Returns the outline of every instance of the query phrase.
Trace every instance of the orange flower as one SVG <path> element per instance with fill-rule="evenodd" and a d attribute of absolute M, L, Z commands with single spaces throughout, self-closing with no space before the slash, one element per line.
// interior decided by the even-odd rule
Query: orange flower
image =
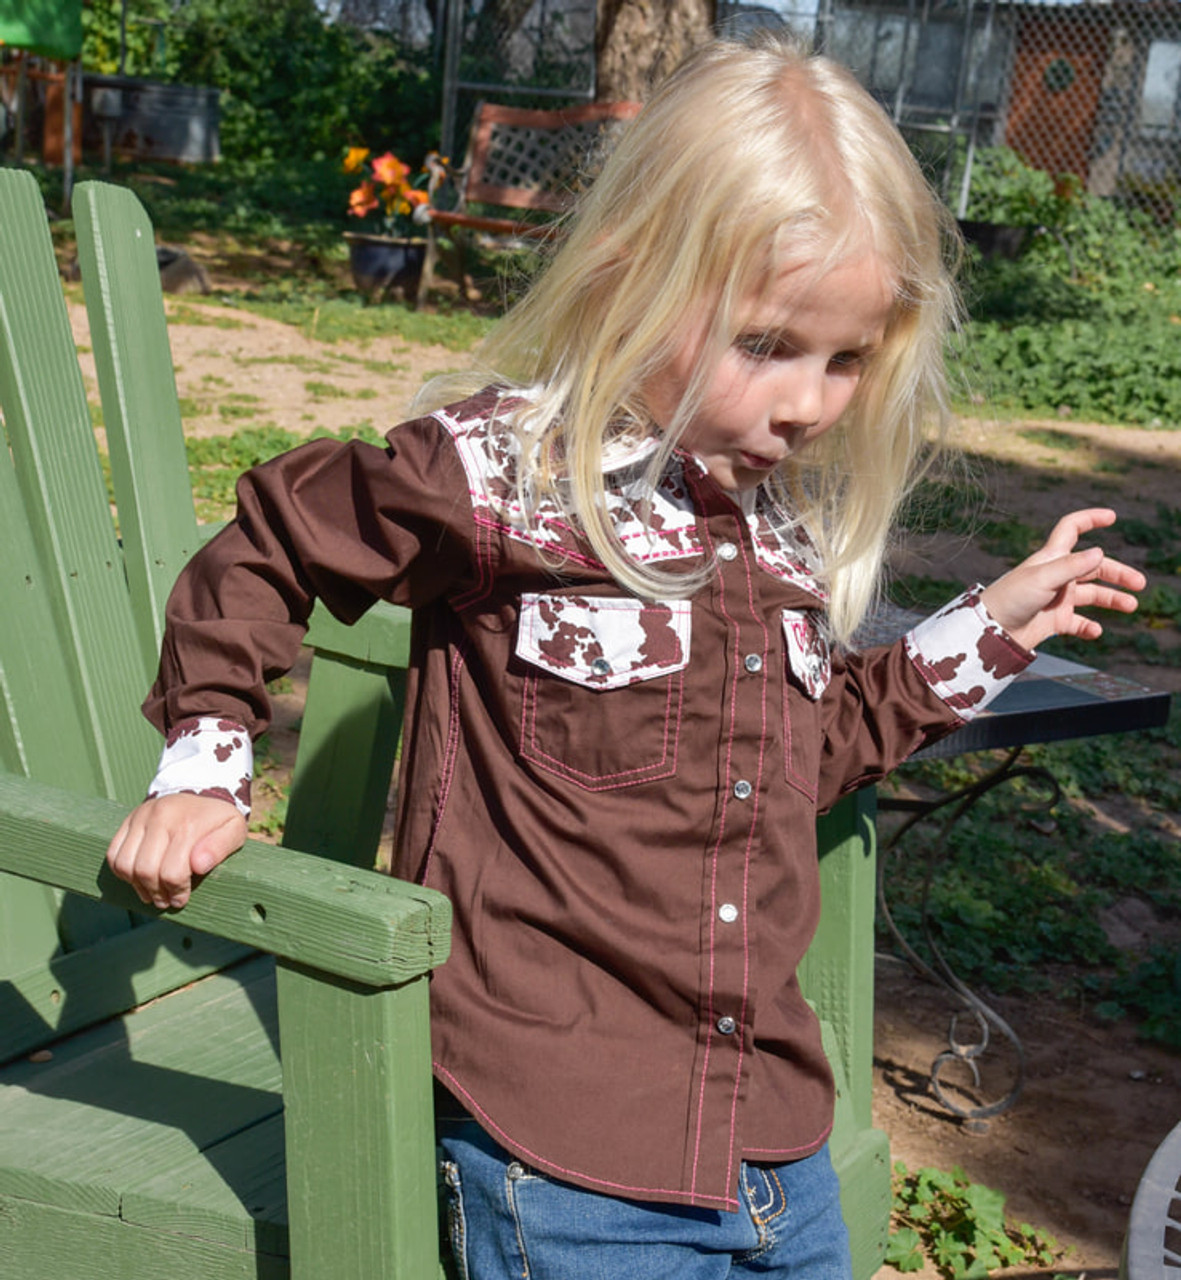
<path fill-rule="evenodd" d="M 383 185 L 396 187 L 405 183 L 410 173 L 409 167 L 395 157 L 392 152 L 388 152 L 372 161 L 372 169 L 375 179 Z"/>
<path fill-rule="evenodd" d="M 378 207 L 378 200 L 373 183 L 366 179 L 349 195 L 349 206 L 348 211 L 350 215 L 362 217 Z"/>
<path fill-rule="evenodd" d="M 403 194 L 405 201 L 411 208 L 423 205 L 427 203 L 429 199 L 429 195 L 426 191 L 410 188 L 408 188 Z"/>
<path fill-rule="evenodd" d="M 344 172 L 349 173 L 358 172 L 371 152 L 367 147 L 348 147 L 346 151 L 342 166 Z"/>

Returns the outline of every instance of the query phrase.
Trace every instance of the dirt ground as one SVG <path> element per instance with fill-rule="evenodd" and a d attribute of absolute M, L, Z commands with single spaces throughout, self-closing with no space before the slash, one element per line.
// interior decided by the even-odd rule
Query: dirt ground
<path fill-rule="evenodd" d="M 1018 1104 L 976 1135 L 938 1105 L 927 1086 L 930 1063 L 944 1048 L 950 1006 L 940 993 L 896 961 L 881 960 L 878 972 L 875 1085 L 876 1123 L 890 1134 L 894 1157 L 916 1167 L 962 1165 L 973 1179 L 1004 1191 L 1011 1211 L 1071 1248 L 1053 1271 L 1102 1278 L 1116 1275 L 1128 1209 L 1139 1175 L 1158 1142 L 1181 1117 L 1181 1057 L 1139 1043 L 1131 1026 L 1100 1026 L 1079 1013 L 1039 999 L 1004 999 L 996 1004 L 1022 1037 L 1028 1058 L 1026 1087 Z M 403 342 L 328 345 L 304 337 L 286 325 L 188 300 L 168 300 L 179 393 L 187 404 L 186 429 L 197 434 L 227 433 L 246 423 L 233 406 L 256 405 L 259 418 L 297 432 L 370 420 L 380 431 L 400 419 L 423 377 L 462 365 L 464 358 L 440 348 L 415 347 Z M 1064 418 L 1037 424 L 978 420 L 961 423 L 961 444 L 980 461 L 976 467 L 996 509 L 1047 531 L 1057 515 L 1079 505 L 1113 505 L 1126 516 L 1153 517 L 1158 503 L 1176 506 L 1181 494 L 1181 433 L 1081 424 Z M 913 540 L 897 557 L 901 571 L 968 581 L 993 577 L 1005 566 L 962 538 Z M 1181 669 L 1109 662 L 1110 668 L 1159 688 L 1181 688 Z M 1136 945 L 1137 913 L 1133 902 L 1125 926 L 1130 947 Z M 84 312 L 74 309 L 78 343 L 86 345 Z M 1139 553 L 1111 537 L 1112 547 L 1135 562 Z"/>

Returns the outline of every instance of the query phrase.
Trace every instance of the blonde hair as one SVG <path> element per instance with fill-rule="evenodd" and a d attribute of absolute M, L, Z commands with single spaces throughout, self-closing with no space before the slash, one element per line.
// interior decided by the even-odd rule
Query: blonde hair
<path fill-rule="evenodd" d="M 749 44 L 717 41 L 692 54 L 661 86 L 627 130 L 573 217 L 563 245 L 527 295 L 505 318 L 487 343 L 483 357 L 501 383 L 537 389 L 513 421 L 522 443 L 521 497 L 534 505 L 541 495 L 562 503 L 616 581 L 642 597 L 684 595 L 702 579 L 635 563 L 618 541 L 606 503 L 603 454 L 610 440 L 654 431 L 640 392 L 707 313 L 707 336 L 686 394 L 650 466 L 656 481 L 742 320 L 741 311 L 784 263 L 808 267 L 801 275 L 814 280 L 837 264 L 870 251 L 882 265 L 896 297 L 883 342 L 866 367 L 853 401 L 834 430 L 785 462 L 768 486 L 818 546 L 828 595 L 828 626 L 846 644 L 876 595 L 891 525 L 932 439 L 948 419 L 943 343 L 958 314 L 947 249 L 957 244 L 954 227 L 889 118 L 846 70 L 777 39 Z"/>

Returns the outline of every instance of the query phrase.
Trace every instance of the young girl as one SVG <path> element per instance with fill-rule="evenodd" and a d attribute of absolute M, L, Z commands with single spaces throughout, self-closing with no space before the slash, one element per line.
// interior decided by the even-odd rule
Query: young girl
<path fill-rule="evenodd" d="M 432 979 L 433 1039 L 458 1266 L 470 1277 L 719 1277 L 738 1273 L 847 1275 L 849 1254 L 826 1142 L 833 1115 L 833 1081 L 795 972 L 819 917 L 815 816 L 982 709 L 1050 634 L 1099 635 L 1079 606 L 1133 610 L 1143 576 L 1076 541 L 1115 517 L 1103 509 L 1066 516 L 1039 552 L 987 589 L 972 589 L 892 647 L 857 652 L 851 636 L 874 598 L 891 521 L 945 403 L 943 342 L 956 307 L 944 255 L 955 234 L 889 120 L 846 72 L 779 44 L 715 44 L 692 58 L 653 97 L 608 162 L 547 273 L 493 338 L 490 387 L 390 431 L 387 448 L 317 440 L 244 476 L 237 519 L 186 568 L 171 598 L 160 673 L 145 712 L 168 735 L 158 779 L 111 844 L 110 865 L 154 905 L 182 907 L 192 883 L 242 843 L 249 800 L 249 739 L 267 726 L 266 681 L 292 665 L 315 597 L 348 621 L 382 598 L 415 609 L 413 657 L 399 796 L 395 871 L 443 890 L 455 906 L 454 954 Z"/>

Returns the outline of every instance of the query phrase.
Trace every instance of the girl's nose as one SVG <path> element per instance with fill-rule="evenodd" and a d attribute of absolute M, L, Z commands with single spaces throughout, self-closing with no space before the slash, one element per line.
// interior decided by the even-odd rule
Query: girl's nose
<path fill-rule="evenodd" d="M 786 429 L 814 427 L 821 419 L 824 405 L 824 377 L 822 369 L 811 369 L 801 360 L 795 367 L 786 372 L 779 388 L 774 408 L 773 423 Z"/>

